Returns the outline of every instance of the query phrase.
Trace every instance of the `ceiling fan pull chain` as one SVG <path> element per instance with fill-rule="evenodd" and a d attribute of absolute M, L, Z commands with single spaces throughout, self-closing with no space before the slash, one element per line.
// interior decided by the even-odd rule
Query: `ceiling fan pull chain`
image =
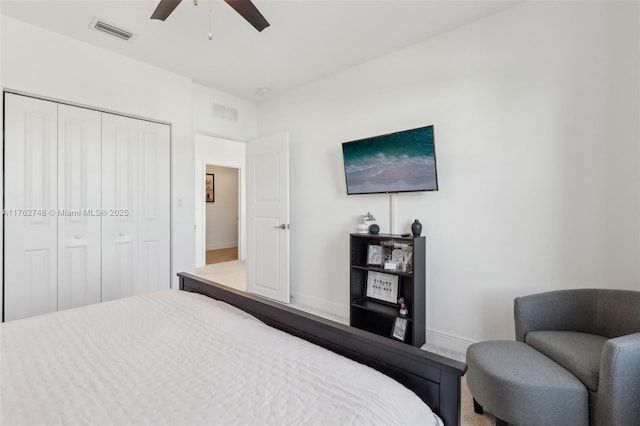
<path fill-rule="evenodd" d="M 208 37 L 209 37 L 209 40 L 212 40 L 212 4 L 211 0 L 209 0 L 209 11 L 210 25 L 210 29 Z M 196 1 L 198 0 L 193 0 Z"/>

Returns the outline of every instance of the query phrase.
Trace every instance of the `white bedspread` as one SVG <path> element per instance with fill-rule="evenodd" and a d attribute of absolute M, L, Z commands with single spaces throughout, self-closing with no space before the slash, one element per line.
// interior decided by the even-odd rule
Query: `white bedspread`
<path fill-rule="evenodd" d="M 169 290 L 2 324 L 0 328 L 1 369 L 0 373 L 1 425 L 41 424 L 164 425 L 251 425 L 355 424 L 372 425 L 437 425 L 441 422 L 418 397 L 403 386 L 374 370 L 265 325 L 256 319 L 228 305 L 197 294 Z"/>

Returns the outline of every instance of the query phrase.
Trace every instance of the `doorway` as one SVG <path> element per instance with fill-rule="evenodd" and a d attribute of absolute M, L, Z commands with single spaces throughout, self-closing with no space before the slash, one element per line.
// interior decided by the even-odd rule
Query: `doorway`
<path fill-rule="evenodd" d="M 207 164 L 206 169 L 205 192 L 205 247 L 206 251 L 205 260 L 206 265 L 238 260 L 238 245 L 239 237 L 238 233 L 239 211 L 239 174 L 237 168 L 223 167 Z"/>
<path fill-rule="evenodd" d="M 267 137 L 255 138 L 249 144 L 196 133 L 195 156 L 196 274 L 215 282 L 285 303 L 290 303 L 289 262 L 289 139 L 288 132 Z M 215 195 L 215 177 L 207 177 L 207 164 L 238 169 L 238 192 L 239 218 L 237 222 L 238 236 L 238 260 L 206 265 L 206 209 L 207 199 L 213 202 Z M 217 268 L 213 275 L 209 268 Z M 235 264 L 236 268 L 225 269 Z"/>
<path fill-rule="evenodd" d="M 246 292 L 246 267 L 244 254 L 245 238 L 245 143 L 211 136 L 198 134 L 196 138 L 196 162 L 195 167 L 196 205 L 196 275 Z"/>

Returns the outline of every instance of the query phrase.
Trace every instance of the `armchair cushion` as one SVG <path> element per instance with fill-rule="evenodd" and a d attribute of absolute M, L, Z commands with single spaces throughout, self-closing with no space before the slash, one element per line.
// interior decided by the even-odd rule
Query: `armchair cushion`
<path fill-rule="evenodd" d="M 569 371 L 582 381 L 588 389 L 594 392 L 598 390 L 599 373 L 601 361 L 602 350 L 608 339 L 597 335 L 579 332 L 567 331 L 533 331 L 526 334 L 525 342 Z"/>

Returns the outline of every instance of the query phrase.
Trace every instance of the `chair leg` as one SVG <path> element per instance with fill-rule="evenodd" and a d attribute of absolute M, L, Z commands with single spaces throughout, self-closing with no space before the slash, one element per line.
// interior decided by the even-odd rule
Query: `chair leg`
<path fill-rule="evenodd" d="M 505 421 L 496 417 L 496 420 L 495 425 L 498 426 L 507 426 L 509 425 L 508 422 Z"/>
<path fill-rule="evenodd" d="M 484 414 L 484 411 L 482 406 L 473 398 L 473 404 L 474 412 L 477 414 Z"/>

